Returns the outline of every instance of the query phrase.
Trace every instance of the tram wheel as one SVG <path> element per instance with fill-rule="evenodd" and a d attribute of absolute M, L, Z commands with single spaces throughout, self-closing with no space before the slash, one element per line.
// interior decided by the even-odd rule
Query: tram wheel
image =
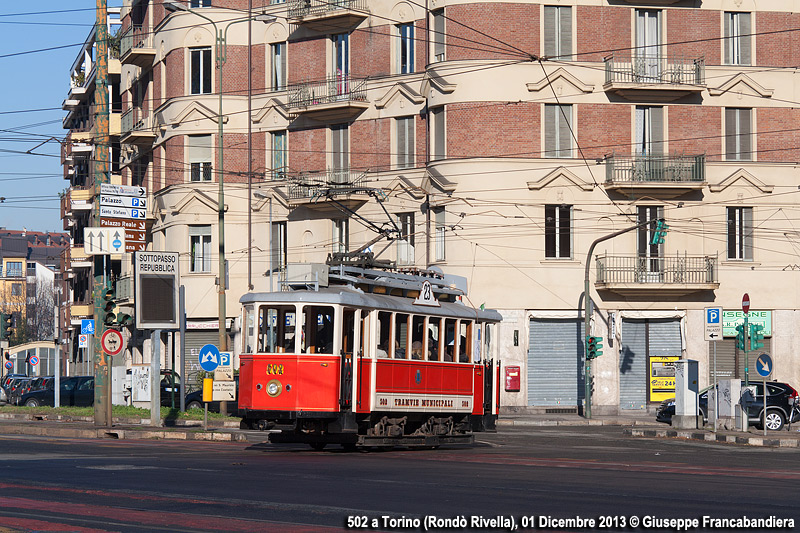
<path fill-rule="evenodd" d="M 313 450 L 317 451 L 321 451 L 326 447 L 327 443 L 321 442 L 313 442 L 315 443 L 310 443 L 310 446 Z"/>

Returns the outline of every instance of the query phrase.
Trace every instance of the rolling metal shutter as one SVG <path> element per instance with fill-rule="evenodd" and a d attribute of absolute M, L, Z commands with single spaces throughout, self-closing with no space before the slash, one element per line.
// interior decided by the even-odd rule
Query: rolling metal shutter
<path fill-rule="evenodd" d="M 744 379 L 744 373 L 745 361 L 744 352 L 739 350 L 736 346 L 736 340 L 732 336 L 716 342 L 717 358 L 717 376 L 718 380 L 732 379 Z M 771 354 L 771 338 L 764 338 L 764 347 L 755 352 L 748 352 L 750 363 L 749 372 L 750 376 L 758 375 L 754 368 L 755 359 L 762 353 L 766 353 Z M 709 347 L 709 356 L 708 360 L 709 372 L 709 383 L 714 383 L 714 348 L 712 343 Z"/>
<path fill-rule="evenodd" d="M 186 331 L 186 338 L 185 363 L 185 368 L 181 375 L 184 379 L 186 390 L 188 392 L 202 387 L 197 381 L 197 375 L 200 370 L 199 361 L 199 351 L 204 345 L 209 344 L 218 345 L 219 341 L 219 335 L 218 330 L 201 330 L 197 331 Z"/>
<path fill-rule="evenodd" d="M 647 369 L 647 357 L 646 320 L 623 320 L 621 331 L 621 340 L 619 360 L 619 380 L 620 410 L 644 409 L 646 403 Z"/>
<path fill-rule="evenodd" d="M 583 322 L 576 320 L 547 320 L 531 319 L 529 330 L 528 373 L 528 406 L 576 406 L 583 397 Z"/>

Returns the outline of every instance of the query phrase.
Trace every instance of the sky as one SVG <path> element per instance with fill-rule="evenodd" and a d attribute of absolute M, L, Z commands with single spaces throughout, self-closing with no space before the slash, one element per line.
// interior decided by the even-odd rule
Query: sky
<path fill-rule="evenodd" d="M 68 94 L 70 68 L 94 23 L 96 0 L 37 0 L 33 2 L 11 2 L 7 0 L 0 3 L 0 64 L 6 73 L 0 86 L 0 228 L 64 232 L 60 216 L 59 194 L 68 187 L 60 161 L 60 144 L 52 138 L 62 141 L 67 132 L 61 127 L 65 113 L 60 106 Z M 121 2 L 108 3 L 118 6 Z"/>

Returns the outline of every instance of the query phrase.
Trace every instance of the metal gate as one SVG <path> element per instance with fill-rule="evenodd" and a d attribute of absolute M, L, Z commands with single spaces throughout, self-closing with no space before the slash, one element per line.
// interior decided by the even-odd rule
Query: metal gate
<path fill-rule="evenodd" d="M 716 355 L 717 376 L 718 380 L 731 379 L 744 379 L 745 358 L 745 354 L 736 347 L 736 340 L 731 336 L 720 341 L 716 342 Z M 766 353 L 771 354 L 771 338 L 766 338 L 762 341 L 765 346 L 755 352 L 748 352 L 749 360 L 749 375 L 752 377 L 757 374 L 754 367 L 756 358 L 762 353 Z M 708 363 L 709 369 L 709 382 L 714 383 L 714 343 L 709 343 L 709 350 Z"/>
<path fill-rule="evenodd" d="M 680 325 L 680 320 L 672 319 L 644 319 L 640 320 L 624 319 L 622 323 L 621 341 L 619 361 L 619 372 L 620 410 L 644 410 L 648 400 L 649 357 L 681 356 L 682 352 Z"/>
<path fill-rule="evenodd" d="M 185 367 L 181 375 L 184 380 L 187 393 L 202 387 L 197 381 L 197 375 L 201 369 L 199 365 L 199 351 L 204 345 L 209 344 L 218 345 L 219 341 L 219 335 L 218 330 L 200 330 L 198 331 L 187 331 L 185 337 L 186 341 L 185 356 Z"/>
<path fill-rule="evenodd" d="M 575 319 L 547 320 L 531 318 L 529 330 L 528 371 L 528 406 L 561 406 L 576 407 L 583 398 L 583 378 L 582 374 L 584 345 L 583 338 L 583 322 Z"/>

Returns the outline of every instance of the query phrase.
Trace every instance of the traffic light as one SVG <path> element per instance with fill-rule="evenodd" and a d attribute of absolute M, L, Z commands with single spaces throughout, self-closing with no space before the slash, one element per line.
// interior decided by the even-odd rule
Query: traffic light
<path fill-rule="evenodd" d="M 593 359 L 598 357 L 603 354 L 602 350 L 602 337 L 588 336 L 587 339 L 587 359 Z"/>
<path fill-rule="evenodd" d="M 8 340 L 13 334 L 12 314 L 8 313 L 0 313 L 0 340 Z"/>
<path fill-rule="evenodd" d="M 651 239 L 650 245 L 664 244 L 665 240 L 666 233 L 669 227 L 662 218 L 656 221 L 656 227 Z"/>
<path fill-rule="evenodd" d="M 763 348 L 764 344 L 761 342 L 764 338 L 763 331 L 763 326 L 759 324 L 750 324 L 750 337 L 751 351 L 754 351 Z"/>
<path fill-rule="evenodd" d="M 113 325 L 117 317 L 114 311 L 116 307 L 115 301 L 116 296 L 114 288 L 108 288 L 103 292 L 104 310 L 104 317 L 103 321 L 106 326 Z"/>
<path fill-rule="evenodd" d="M 116 317 L 117 323 L 122 326 L 129 326 L 133 324 L 134 320 L 133 316 L 126 313 L 119 312 Z"/>
<path fill-rule="evenodd" d="M 744 324 L 738 324 L 735 328 L 737 332 L 736 337 L 736 345 L 739 350 L 745 351 L 745 329 Z"/>

